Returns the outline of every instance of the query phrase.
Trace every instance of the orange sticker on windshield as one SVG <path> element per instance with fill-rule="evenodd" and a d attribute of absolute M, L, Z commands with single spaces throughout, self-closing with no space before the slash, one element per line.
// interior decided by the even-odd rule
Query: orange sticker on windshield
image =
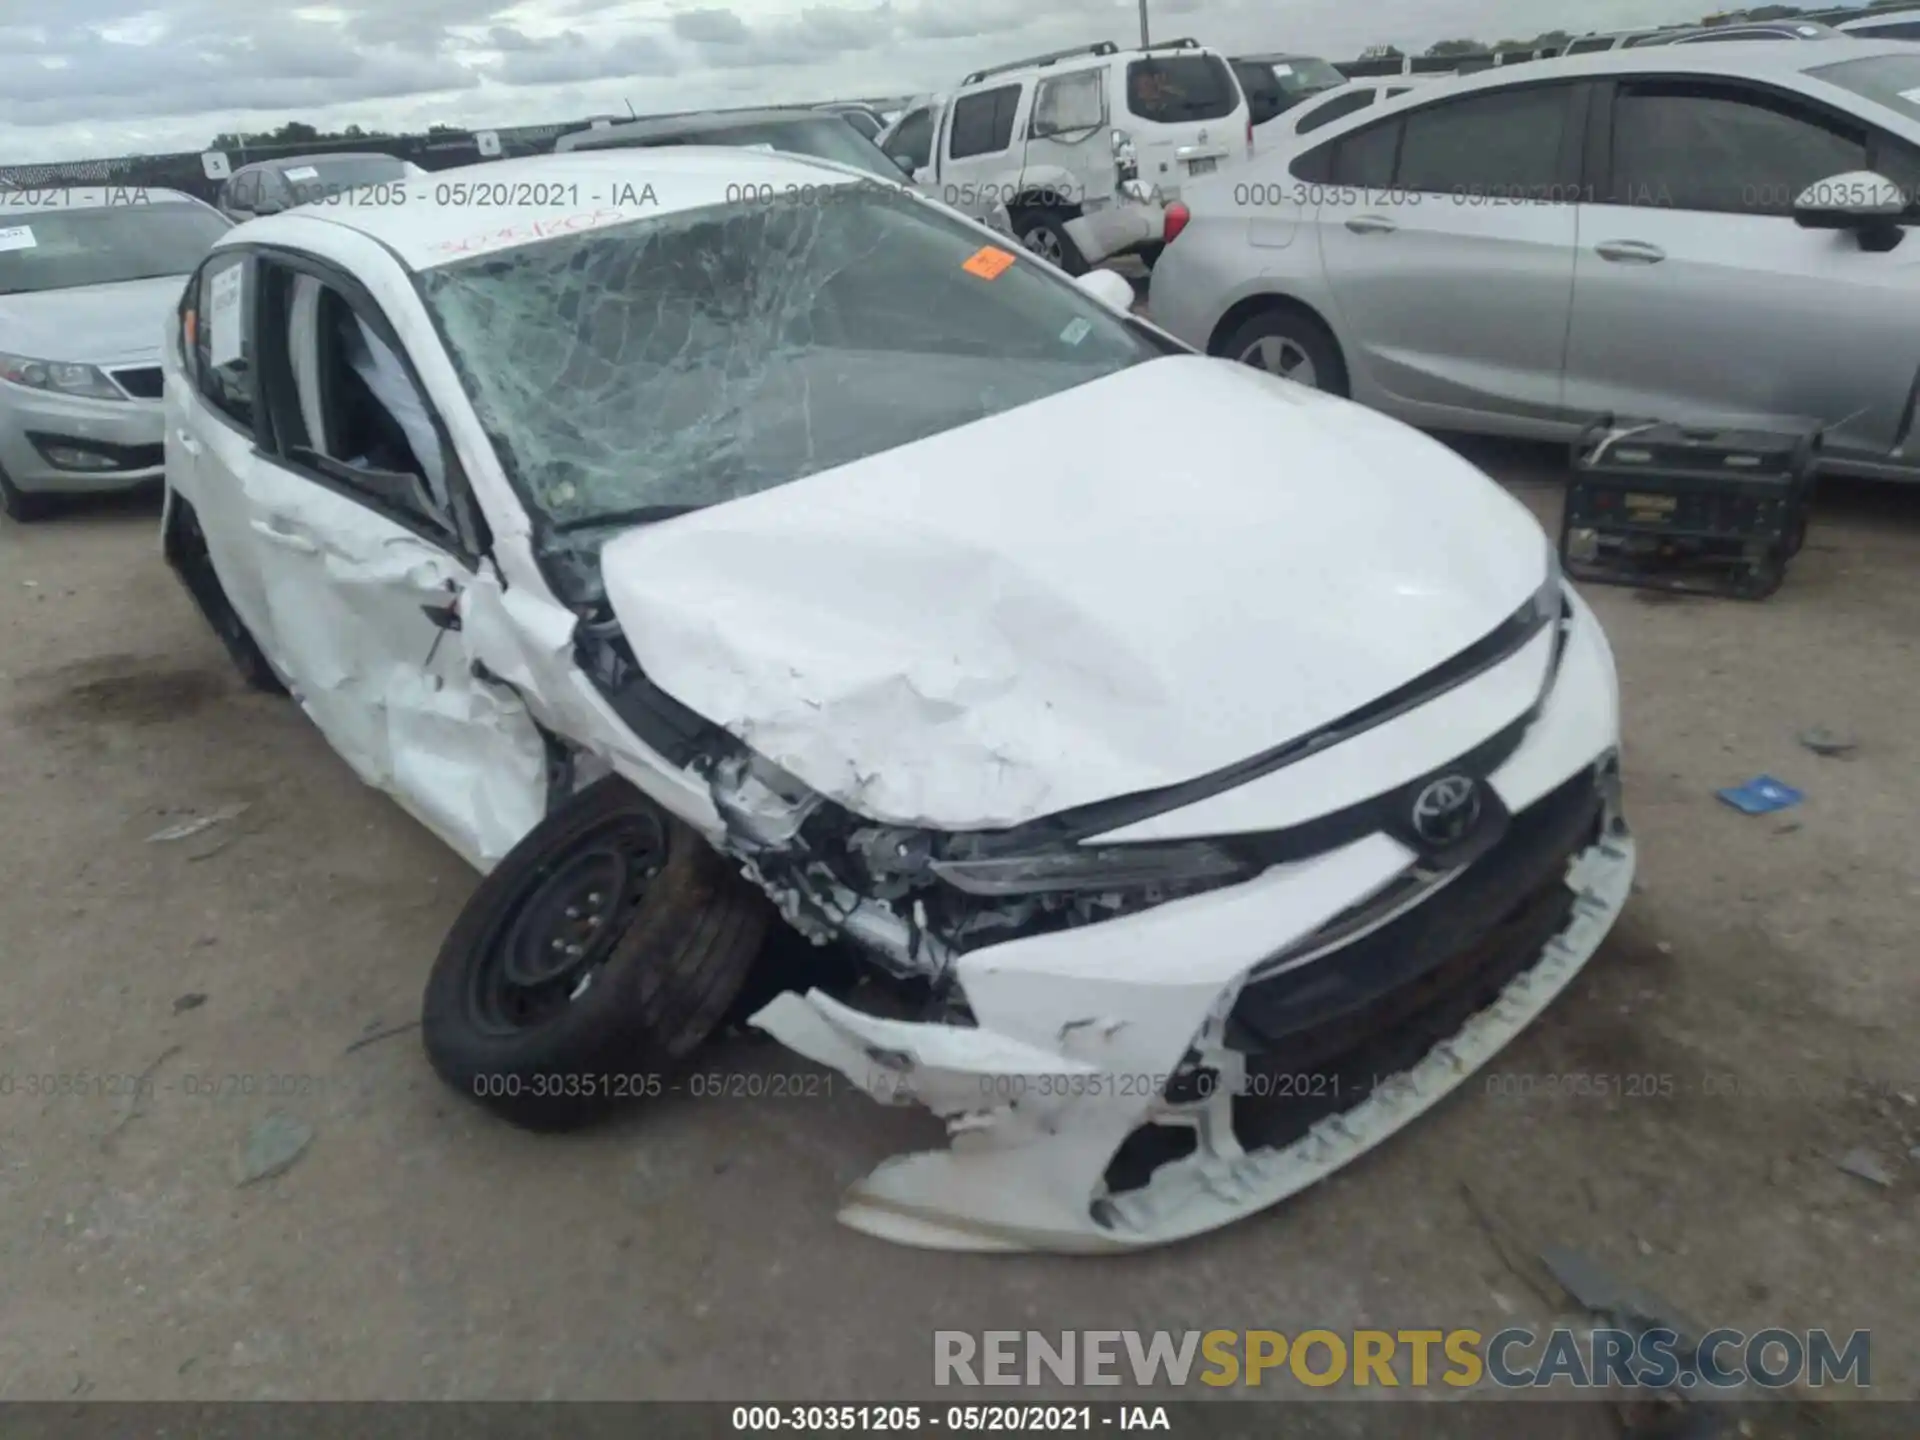
<path fill-rule="evenodd" d="M 987 280 L 995 279 L 1015 262 L 1011 253 L 993 246 L 986 246 L 977 251 L 964 262 L 962 268 L 968 272 Z"/>

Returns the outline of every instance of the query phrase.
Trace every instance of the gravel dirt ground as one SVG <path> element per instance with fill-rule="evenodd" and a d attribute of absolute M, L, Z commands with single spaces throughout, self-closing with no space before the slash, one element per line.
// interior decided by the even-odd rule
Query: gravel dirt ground
<path fill-rule="evenodd" d="M 436 1082 L 412 1029 L 429 963 L 475 876 L 385 797 L 362 787 L 289 702 L 247 693 L 158 556 L 152 506 L 101 504 L 26 530 L 0 522 L 0 956 L 0 1398 L 927 1398 L 934 1329 L 1477 1326 L 1548 1322 L 1567 1302 L 1537 1290 L 1526 1258 L 1550 1243 L 1575 1245 L 1712 1325 L 1871 1328 L 1878 1394 L 1920 1399 L 1920 968 L 1914 943 L 1920 802 L 1920 494 L 1852 487 L 1829 494 L 1783 592 L 1761 606 L 1588 589 L 1616 647 L 1623 680 L 1629 815 L 1642 841 L 1639 893 L 1585 975 L 1485 1076 L 1364 1160 L 1290 1204 L 1195 1243 L 1126 1259 L 976 1258 L 900 1250 L 836 1226 L 839 1192 L 889 1152 L 939 1140 L 933 1121 L 844 1092 L 809 1101 L 662 1099 L 603 1129 L 559 1140 L 510 1131 Z M 1463 447 L 1551 522 L 1562 472 L 1556 452 L 1463 441 Z M 235 1146 L 274 1111 L 313 1127 L 308 1148 L 277 1178 L 236 1185 Z M 1797 810 L 1749 819 L 1712 793 L 1764 771 L 1806 790 Z M 734 1039 L 711 1048 L 704 1070 L 769 1074 L 803 1068 L 775 1045 Z M 1858 740 L 1847 757 L 1819 757 L 1795 741 L 1814 725 Z M 1858 1179 L 1836 1163 L 1860 1147 L 1881 1157 L 1891 1184 Z M 163 827 L 228 813 L 186 840 L 149 842 Z M 1547 1095 L 1562 1075 L 1610 1093 Z"/>

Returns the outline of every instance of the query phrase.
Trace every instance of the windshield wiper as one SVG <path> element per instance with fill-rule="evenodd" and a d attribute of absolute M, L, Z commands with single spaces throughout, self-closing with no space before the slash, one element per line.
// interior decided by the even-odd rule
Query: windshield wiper
<path fill-rule="evenodd" d="M 678 505 L 652 505 L 601 515 L 559 522 L 553 527 L 556 532 L 567 533 L 604 528 L 620 525 L 642 525 L 679 517 L 708 507 L 704 505 L 682 504 Z"/>

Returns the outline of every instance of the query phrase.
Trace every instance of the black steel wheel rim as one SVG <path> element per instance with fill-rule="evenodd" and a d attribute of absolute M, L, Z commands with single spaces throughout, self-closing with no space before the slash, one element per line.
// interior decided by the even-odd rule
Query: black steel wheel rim
<path fill-rule="evenodd" d="M 493 1034 L 520 1033 L 551 1021 L 587 990 L 644 902 L 648 887 L 667 859 L 665 829 L 656 817 L 640 812 L 608 820 L 528 876 L 522 890 L 481 940 L 471 973 L 470 1014 L 478 1028 Z"/>

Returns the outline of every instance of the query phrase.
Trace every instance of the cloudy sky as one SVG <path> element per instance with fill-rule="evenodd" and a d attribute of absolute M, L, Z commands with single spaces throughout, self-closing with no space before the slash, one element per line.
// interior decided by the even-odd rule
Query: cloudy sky
<path fill-rule="evenodd" d="M 201 148 L 222 131 L 270 129 L 291 118 L 333 129 L 351 123 L 386 129 L 527 124 L 626 109 L 647 110 L 915 92 L 947 86 L 969 67 L 1102 38 L 1124 41 L 1138 36 L 1137 0 L 734 0 L 726 6 L 707 0 L 342 0 L 323 5 L 270 0 L 0 0 L 0 160 L 13 163 Z M 1421 48 L 1440 38 L 1526 36 L 1557 26 L 1579 31 L 1691 18 L 1715 6 L 1703 0 L 1403 0 L 1386 6 L 1334 0 L 1148 0 L 1155 39 L 1188 34 L 1227 51 L 1294 49 L 1342 59 L 1377 41 Z"/>

